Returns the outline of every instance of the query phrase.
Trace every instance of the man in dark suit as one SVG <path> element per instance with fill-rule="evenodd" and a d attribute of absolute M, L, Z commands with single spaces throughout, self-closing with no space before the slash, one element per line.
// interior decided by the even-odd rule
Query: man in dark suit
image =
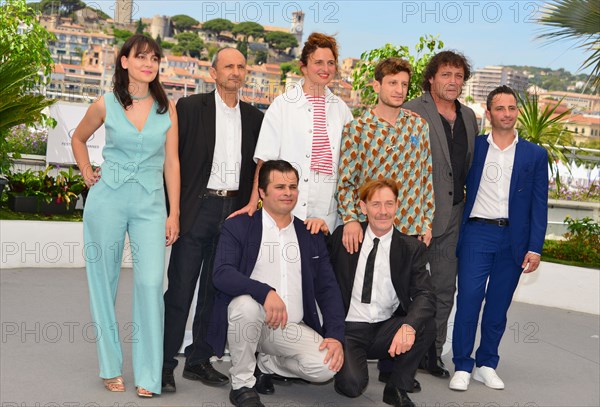
<path fill-rule="evenodd" d="M 224 223 L 216 254 L 213 281 L 217 290 L 209 340 L 217 355 L 222 355 L 227 339 L 232 361 L 231 373 L 232 387 L 229 398 L 234 405 L 240 407 L 263 407 L 257 392 L 269 395 L 275 391 L 270 378 L 274 374 L 285 377 L 299 378 L 312 382 L 324 382 L 331 379 L 343 364 L 344 317 L 341 296 L 331 265 L 323 233 L 311 234 L 302 221 L 291 214 L 298 198 L 298 171 L 289 163 L 282 160 L 264 162 L 259 171 L 258 185 L 263 205 L 252 217 L 244 214 L 229 219 Z M 323 323 L 319 319 L 317 303 L 322 313 Z"/>
<path fill-rule="evenodd" d="M 547 223 L 548 171 L 548 157 L 545 149 L 519 137 L 515 129 L 518 113 L 517 98 L 513 90 L 506 86 L 499 86 L 488 95 L 486 115 L 492 126 L 491 134 L 476 138 L 473 164 L 467 178 L 467 198 L 457 251 L 459 265 L 457 307 L 453 333 L 453 361 L 455 365 L 455 372 L 449 386 L 452 390 L 467 391 L 471 376 L 492 389 L 504 389 L 504 384 L 495 371 L 499 361 L 498 348 L 506 326 L 506 315 L 521 274 L 535 271 L 539 265 Z M 485 303 L 481 324 L 481 341 L 474 360 L 471 356 L 473 350 L 482 302 L 485 297 Z"/>
<path fill-rule="evenodd" d="M 464 205 L 464 188 L 466 176 L 472 161 L 474 140 L 478 133 L 477 121 L 473 110 L 458 101 L 463 85 L 470 78 L 470 66 L 464 55 L 451 51 L 443 51 L 432 57 L 425 70 L 423 80 L 423 95 L 405 103 L 403 107 L 420 115 L 429 125 L 429 135 L 432 159 L 435 208 L 432 230 L 432 239 L 427 255 L 430 267 L 431 279 L 436 297 L 436 316 L 437 336 L 434 344 L 421 366 L 436 377 L 450 377 L 441 358 L 443 347 L 446 341 L 448 320 L 454 301 L 456 287 L 457 261 L 455 252 Z"/>
<path fill-rule="evenodd" d="M 181 238 L 173 245 L 168 270 L 168 288 L 164 296 L 165 304 L 165 324 L 163 378 L 163 392 L 175 392 L 173 371 L 178 362 L 175 358 L 182 344 L 189 312 L 197 282 L 200 274 L 196 309 L 193 324 L 193 341 L 185 350 L 186 359 L 183 377 L 193 380 L 199 380 L 208 385 L 218 386 L 227 384 L 229 379 L 214 369 L 209 361 L 214 352 L 205 340 L 214 294 L 212 279 L 212 269 L 214 254 L 222 223 L 226 217 L 246 204 L 251 196 L 255 166 L 253 156 L 263 116 L 259 110 L 238 99 L 239 91 L 245 82 L 246 60 L 240 52 L 232 48 L 223 48 L 216 55 L 209 73 L 216 83 L 216 91 L 180 99 L 177 104 L 179 131 L 179 152 L 181 167 L 181 201 L 180 210 Z"/>
<path fill-rule="evenodd" d="M 367 359 L 393 357 L 393 370 L 384 390 L 383 401 L 397 407 L 410 407 L 414 406 L 407 393 L 413 390 L 415 373 L 421 359 L 435 338 L 435 300 L 426 266 L 426 245 L 417 239 L 403 234 L 393 227 L 394 216 L 398 207 L 398 191 L 396 182 L 390 179 L 368 181 L 359 191 L 361 210 L 369 221 L 361 223 L 364 238 L 356 252 L 350 254 L 343 245 L 343 226 L 338 227 L 329 240 L 331 261 L 341 290 L 346 314 L 345 361 L 341 371 L 335 376 L 335 388 L 337 392 L 350 397 L 357 397 L 363 393 L 368 383 Z"/>

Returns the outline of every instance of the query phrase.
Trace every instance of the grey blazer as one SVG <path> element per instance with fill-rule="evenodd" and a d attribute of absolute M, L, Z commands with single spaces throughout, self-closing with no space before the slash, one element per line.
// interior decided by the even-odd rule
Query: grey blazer
<path fill-rule="evenodd" d="M 432 235 L 438 237 L 445 233 L 450 220 L 453 203 L 451 192 L 453 191 L 453 181 L 450 155 L 443 124 L 436 106 L 430 93 L 425 91 L 423 95 L 406 102 L 402 107 L 418 114 L 428 122 L 433 168 L 433 179 L 435 206 Z M 479 131 L 476 117 L 474 111 L 461 103 L 461 111 L 466 130 L 468 143 L 468 151 L 466 157 L 466 171 L 468 172 L 473 159 L 474 141 Z"/>

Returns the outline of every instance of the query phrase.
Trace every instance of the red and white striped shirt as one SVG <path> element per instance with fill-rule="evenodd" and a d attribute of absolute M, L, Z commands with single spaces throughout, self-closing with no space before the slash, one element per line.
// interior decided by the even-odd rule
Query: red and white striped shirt
<path fill-rule="evenodd" d="M 310 170 L 324 174 L 333 175 L 333 170 L 331 148 L 327 132 L 325 101 L 325 97 L 313 96 L 305 94 L 306 98 L 313 105 L 313 130 L 312 149 Z"/>

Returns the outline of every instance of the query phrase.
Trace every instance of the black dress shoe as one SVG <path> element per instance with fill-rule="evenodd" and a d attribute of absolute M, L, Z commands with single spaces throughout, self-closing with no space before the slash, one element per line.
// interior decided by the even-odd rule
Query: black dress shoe
<path fill-rule="evenodd" d="M 254 375 L 256 378 L 255 388 L 258 393 L 268 395 L 273 394 L 275 391 L 274 386 L 272 380 L 273 375 L 261 372 L 257 365 L 255 369 Z"/>
<path fill-rule="evenodd" d="M 259 396 L 254 388 L 243 387 L 237 390 L 231 390 L 229 395 L 229 399 L 232 404 L 237 407 L 265 407 L 262 403 Z"/>
<path fill-rule="evenodd" d="M 441 357 L 437 357 L 432 364 L 427 359 L 423 359 L 419 368 L 426 371 L 435 377 L 446 378 L 450 377 L 449 371 L 446 369 Z"/>
<path fill-rule="evenodd" d="M 225 385 L 229 383 L 229 378 L 216 370 L 215 370 L 210 361 L 204 361 L 199 364 L 191 366 L 187 364 L 184 368 L 183 373 L 183 377 L 190 380 L 198 380 L 206 385 L 216 387 Z"/>
<path fill-rule="evenodd" d="M 174 378 L 173 369 L 164 368 L 162 371 L 162 393 L 172 393 L 176 392 L 176 387 Z"/>
<path fill-rule="evenodd" d="M 392 372 L 386 372 L 380 371 L 379 374 L 378 378 L 379 382 L 386 383 L 386 385 L 391 376 Z"/>
<path fill-rule="evenodd" d="M 391 372 L 383 372 L 379 372 L 378 380 L 383 383 L 387 384 L 391 376 Z M 413 389 L 406 391 L 409 393 L 417 393 L 421 391 L 421 386 L 419 381 L 415 379 L 414 380 Z"/>
<path fill-rule="evenodd" d="M 392 405 L 395 407 L 415 407 L 415 405 L 409 397 L 406 391 L 399 389 L 395 386 L 388 383 L 384 390 L 383 398 L 383 402 L 387 404 Z"/>
<path fill-rule="evenodd" d="M 291 385 L 293 381 L 303 381 L 302 379 L 296 378 L 290 378 L 279 375 L 275 373 L 270 376 L 273 381 L 277 381 L 279 385 Z M 309 382 L 304 381 L 308 384 Z"/>
<path fill-rule="evenodd" d="M 414 379 L 413 385 L 413 389 L 407 392 L 410 393 L 417 393 L 422 391 L 420 383 L 418 380 Z"/>

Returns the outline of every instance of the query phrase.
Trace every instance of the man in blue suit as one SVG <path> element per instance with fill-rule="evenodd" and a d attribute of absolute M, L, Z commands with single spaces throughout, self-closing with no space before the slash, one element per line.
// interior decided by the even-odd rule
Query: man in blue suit
<path fill-rule="evenodd" d="M 476 137 L 473 164 L 467 177 L 467 198 L 457 250 L 458 262 L 458 285 L 457 308 L 453 332 L 453 358 L 455 373 L 449 385 L 452 390 L 467 390 L 471 377 L 494 389 L 504 389 L 504 384 L 495 371 L 499 361 L 498 348 L 506 326 L 506 315 L 521 274 L 535 271 L 539 265 L 547 223 L 548 176 L 548 157 L 545 149 L 518 137 L 515 127 L 518 114 L 517 99 L 513 90 L 506 86 L 499 86 L 488 95 L 486 115 L 493 129 L 489 135 Z M 481 304 L 486 299 L 481 322 L 481 340 L 474 359 L 470 356 L 473 351 Z"/>
<path fill-rule="evenodd" d="M 213 282 L 217 290 L 208 341 L 219 356 L 223 355 L 226 339 L 232 360 L 230 401 L 237 407 L 263 407 L 257 392 L 269 395 L 275 391 L 270 378 L 275 375 L 315 382 L 327 382 L 341 369 L 344 359 L 343 349 L 345 313 L 339 287 L 331 265 L 323 233 L 311 234 L 302 221 L 291 214 L 298 198 L 298 172 L 286 160 L 266 161 L 259 170 L 258 185 L 263 207 L 252 216 L 240 215 L 224 222 L 215 258 Z M 318 318 L 317 303 L 322 313 L 323 322 Z"/>

